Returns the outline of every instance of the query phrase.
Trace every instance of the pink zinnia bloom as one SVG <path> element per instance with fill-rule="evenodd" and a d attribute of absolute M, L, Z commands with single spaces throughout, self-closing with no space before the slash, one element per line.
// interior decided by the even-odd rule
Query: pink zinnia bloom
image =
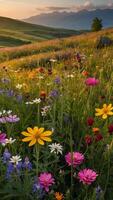
<path fill-rule="evenodd" d="M 40 185 L 44 188 L 46 192 L 49 192 L 49 187 L 51 186 L 55 183 L 54 180 L 54 179 L 51 173 L 41 173 L 39 177 L 39 181 Z"/>
<path fill-rule="evenodd" d="M 6 138 L 6 134 L 4 133 L 0 133 L 0 143 L 5 143 Z"/>
<path fill-rule="evenodd" d="M 83 169 L 85 170 L 81 170 L 78 174 L 78 177 L 81 183 L 82 182 L 84 184 L 89 185 L 96 180 L 96 178 L 98 175 L 96 172 L 90 169 Z"/>
<path fill-rule="evenodd" d="M 92 77 L 88 78 L 87 78 L 85 82 L 86 85 L 89 86 L 94 86 L 99 84 L 99 80 Z"/>
<path fill-rule="evenodd" d="M 73 152 L 73 158 L 72 160 L 72 155 L 70 151 L 66 156 L 65 154 L 65 159 L 69 166 L 71 166 L 73 163 L 73 167 L 76 167 L 78 165 L 82 164 L 82 163 L 84 160 L 84 155 L 78 152 Z"/>

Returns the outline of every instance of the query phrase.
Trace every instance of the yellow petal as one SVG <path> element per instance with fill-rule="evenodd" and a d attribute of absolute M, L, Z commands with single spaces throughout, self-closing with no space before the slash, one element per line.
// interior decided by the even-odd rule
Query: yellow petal
<path fill-rule="evenodd" d="M 31 136 L 31 134 L 27 132 L 22 132 L 21 134 L 25 136 Z"/>
<path fill-rule="evenodd" d="M 102 110 L 103 109 L 95 108 L 96 112 L 101 112 Z"/>
<path fill-rule="evenodd" d="M 27 142 L 33 139 L 31 137 L 27 137 L 22 139 L 23 142 Z"/>
<path fill-rule="evenodd" d="M 42 133 L 44 132 L 44 128 L 39 128 L 39 132 Z"/>
<path fill-rule="evenodd" d="M 29 146 L 33 146 L 36 142 L 36 139 L 33 139 L 29 144 Z"/>
<path fill-rule="evenodd" d="M 33 132 L 37 133 L 39 131 L 38 127 L 34 127 L 33 130 Z"/>
<path fill-rule="evenodd" d="M 38 139 L 38 143 L 41 145 L 44 145 L 44 141 L 40 139 Z"/>
<path fill-rule="evenodd" d="M 105 104 L 104 103 L 103 108 L 107 108 L 107 104 Z"/>
<path fill-rule="evenodd" d="M 48 137 L 43 137 L 42 135 L 41 139 L 45 141 L 51 142 L 52 140 L 52 139 Z"/>
<path fill-rule="evenodd" d="M 106 119 L 107 118 L 107 114 L 105 114 L 101 117 L 104 119 Z"/>
<path fill-rule="evenodd" d="M 51 131 L 44 131 L 46 132 L 42 133 L 42 136 L 49 136 L 53 134 L 53 132 Z"/>
<path fill-rule="evenodd" d="M 29 127 L 28 126 L 27 131 L 31 134 L 33 134 L 33 129 Z"/>
<path fill-rule="evenodd" d="M 104 113 L 96 113 L 95 116 L 100 116 Z"/>
<path fill-rule="evenodd" d="M 109 111 L 108 114 L 109 115 L 113 115 L 113 112 Z"/>
<path fill-rule="evenodd" d="M 108 107 L 108 109 L 111 109 L 112 108 L 112 104 L 109 104 Z"/>

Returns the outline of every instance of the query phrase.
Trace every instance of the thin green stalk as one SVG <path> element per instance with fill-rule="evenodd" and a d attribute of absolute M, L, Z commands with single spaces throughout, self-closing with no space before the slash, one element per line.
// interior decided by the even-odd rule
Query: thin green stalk
<path fill-rule="evenodd" d="M 39 168 L 39 144 L 36 144 L 36 173 L 38 176 Z"/>

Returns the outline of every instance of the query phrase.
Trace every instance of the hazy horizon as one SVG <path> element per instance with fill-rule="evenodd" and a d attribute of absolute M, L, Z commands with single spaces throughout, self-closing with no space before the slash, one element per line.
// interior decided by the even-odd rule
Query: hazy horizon
<path fill-rule="evenodd" d="M 38 0 L 0 0 L 0 16 L 9 17 L 17 19 L 21 19 L 25 18 L 39 14 L 44 13 L 48 13 L 56 11 L 74 11 L 76 12 L 85 9 L 89 10 L 93 9 L 102 8 L 113 8 L 113 0 L 62 0 L 62 2 L 59 1 L 61 0 L 41 0 L 41 2 Z"/>

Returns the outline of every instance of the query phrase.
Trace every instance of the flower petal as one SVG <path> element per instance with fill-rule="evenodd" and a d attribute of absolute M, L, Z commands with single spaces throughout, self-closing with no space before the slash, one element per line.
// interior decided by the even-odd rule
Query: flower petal
<path fill-rule="evenodd" d="M 32 139 L 30 143 L 29 142 L 29 146 L 33 146 L 36 142 L 36 139 Z"/>
<path fill-rule="evenodd" d="M 22 139 L 23 142 L 27 142 L 33 139 L 31 137 L 27 137 Z"/>
<path fill-rule="evenodd" d="M 53 134 L 53 132 L 51 131 L 44 131 L 46 132 L 42 133 L 42 136 L 49 136 Z"/>
<path fill-rule="evenodd" d="M 29 127 L 28 126 L 27 131 L 31 134 L 33 134 L 33 129 Z"/>
<path fill-rule="evenodd" d="M 27 132 L 21 132 L 22 135 L 27 136 L 31 136 L 31 134 Z"/>
<path fill-rule="evenodd" d="M 39 133 L 43 133 L 44 132 L 44 128 L 39 128 Z"/>
<path fill-rule="evenodd" d="M 48 137 L 43 137 L 42 135 L 41 139 L 45 141 L 51 142 L 52 140 L 52 139 Z"/>
<path fill-rule="evenodd" d="M 107 118 L 107 114 L 103 114 L 102 118 L 105 119 Z"/>
<path fill-rule="evenodd" d="M 44 141 L 39 138 L 38 141 L 38 142 L 40 145 L 44 145 Z"/>

